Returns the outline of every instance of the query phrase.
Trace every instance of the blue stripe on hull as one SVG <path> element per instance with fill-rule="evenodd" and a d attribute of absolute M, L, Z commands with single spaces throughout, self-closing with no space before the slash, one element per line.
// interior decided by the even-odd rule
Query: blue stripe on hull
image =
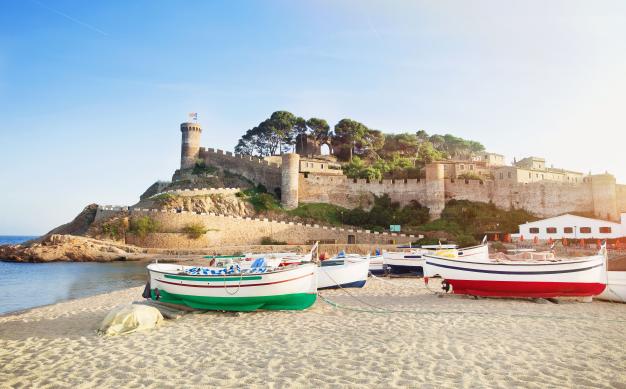
<path fill-rule="evenodd" d="M 340 287 L 343 288 L 361 288 L 365 286 L 366 280 L 359 280 L 361 281 L 357 281 L 349 283 L 341 284 L 340 286 L 334 285 L 336 286 L 331 286 L 320 288 L 318 288 L 318 290 L 329 289 L 335 289 Z"/>
<path fill-rule="evenodd" d="M 392 265 L 386 265 L 388 269 L 388 272 L 394 274 L 404 274 L 409 273 L 421 275 L 423 274 L 423 270 L 422 266 L 414 266 Z"/>

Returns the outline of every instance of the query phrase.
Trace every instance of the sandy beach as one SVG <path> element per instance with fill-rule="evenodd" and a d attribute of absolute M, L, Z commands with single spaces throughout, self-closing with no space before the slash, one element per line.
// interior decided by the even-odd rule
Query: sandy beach
<path fill-rule="evenodd" d="M 341 290 L 321 292 L 328 301 L 356 309 L 337 308 L 319 298 L 313 308 L 299 312 L 260 312 L 239 314 L 211 313 L 187 315 L 176 321 L 167 321 L 158 329 L 115 337 L 101 337 L 95 332 L 106 313 L 115 306 L 141 300 L 141 288 L 134 288 L 33 309 L 26 312 L 0 317 L 0 387 L 81 388 L 99 387 L 160 388 L 189 387 L 416 387 L 439 388 L 515 387 L 536 388 L 626 388 L 626 305 L 595 301 L 591 303 L 540 303 L 522 300 L 475 299 L 458 296 L 439 297 L 424 287 L 420 279 L 370 279 L 364 289 L 350 290 L 351 296 Z M 372 306 L 386 308 L 386 312 L 370 313 L 359 310 L 373 310 Z"/>

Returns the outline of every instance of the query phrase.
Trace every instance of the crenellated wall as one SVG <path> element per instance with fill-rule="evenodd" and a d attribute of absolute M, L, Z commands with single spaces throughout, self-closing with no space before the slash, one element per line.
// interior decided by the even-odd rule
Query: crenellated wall
<path fill-rule="evenodd" d="M 225 152 L 222 150 L 210 148 L 208 149 L 200 148 L 199 154 L 200 158 L 204 160 L 206 164 L 216 166 L 233 173 L 238 174 L 256 183 L 264 185 L 268 190 L 272 192 L 277 188 L 281 188 L 281 172 L 279 164 L 271 164 L 265 160 L 254 157 L 238 155 L 231 152 Z"/>

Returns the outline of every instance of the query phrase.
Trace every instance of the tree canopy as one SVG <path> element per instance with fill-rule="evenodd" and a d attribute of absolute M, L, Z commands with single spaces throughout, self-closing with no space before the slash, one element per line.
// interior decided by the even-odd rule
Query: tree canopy
<path fill-rule="evenodd" d="M 472 140 L 468 140 L 449 134 L 429 134 L 424 130 L 386 134 L 350 118 L 341 119 L 334 127 L 334 132 L 326 120 L 315 117 L 306 120 L 287 111 L 276 111 L 267 119 L 247 131 L 241 138 L 234 150 L 239 154 L 264 156 L 277 154 L 293 150 L 297 140 L 304 141 L 306 136 L 320 144 L 328 144 L 339 161 L 345 162 L 344 171 L 349 177 L 376 179 L 383 177 L 400 178 L 419 178 L 419 171 L 425 164 L 447 159 L 468 159 L 486 149 L 482 144 Z"/>

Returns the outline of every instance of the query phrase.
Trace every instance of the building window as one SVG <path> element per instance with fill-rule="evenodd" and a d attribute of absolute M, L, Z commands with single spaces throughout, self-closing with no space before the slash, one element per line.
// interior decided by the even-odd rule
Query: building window
<path fill-rule="evenodd" d="M 500 173 L 499 176 L 500 179 L 503 179 L 504 178 L 503 173 Z"/>
<path fill-rule="evenodd" d="M 590 234 L 592 231 L 591 227 L 580 227 L 580 233 Z"/>
<path fill-rule="evenodd" d="M 556 234 L 557 232 L 557 228 L 555 227 L 547 227 L 546 232 L 549 234 Z"/>
<path fill-rule="evenodd" d="M 508 178 L 511 179 L 512 177 L 512 173 L 510 172 L 508 172 Z"/>
<path fill-rule="evenodd" d="M 321 164 L 321 169 L 324 169 L 324 164 Z"/>
<path fill-rule="evenodd" d="M 469 165 L 469 170 L 473 171 L 474 169 L 474 165 Z"/>
<path fill-rule="evenodd" d="M 465 168 L 465 167 L 462 163 L 460 166 L 459 164 L 459 169 L 462 170 L 466 169 Z"/>
<path fill-rule="evenodd" d="M 532 177 L 532 173 L 530 171 L 529 173 L 529 179 L 533 178 Z"/>
<path fill-rule="evenodd" d="M 612 228 L 610 227 L 600 227 L 599 230 L 600 233 L 605 234 L 610 234 L 612 232 Z"/>
<path fill-rule="evenodd" d="M 564 227 L 564 233 L 568 234 L 572 234 L 574 231 L 573 227 Z"/>
<path fill-rule="evenodd" d="M 539 228 L 533 227 L 534 228 L 530 228 L 529 231 L 532 234 L 538 234 L 539 232 Z"/>

